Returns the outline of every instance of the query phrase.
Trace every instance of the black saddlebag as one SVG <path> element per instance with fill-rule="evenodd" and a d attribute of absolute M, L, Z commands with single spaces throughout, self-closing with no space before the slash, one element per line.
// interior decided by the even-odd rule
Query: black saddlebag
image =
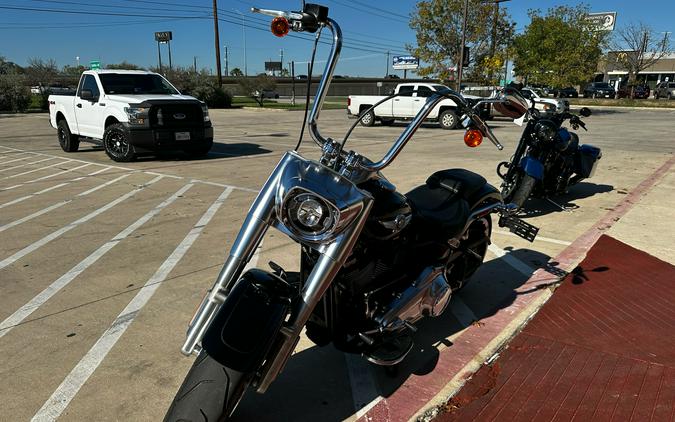
<path fill-rule="evenodd" d="M 601 149 L 591 145 L 584 144 L 579 147 L 579 154 L 578 152 L 575 168 L 575 173 L 582 178 L 589 178 L 593 176 L 598 162 L 602 156 Z"/>

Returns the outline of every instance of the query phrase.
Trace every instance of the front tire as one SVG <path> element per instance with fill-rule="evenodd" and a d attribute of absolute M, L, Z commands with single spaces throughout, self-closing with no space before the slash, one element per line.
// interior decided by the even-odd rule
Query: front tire
<path fill-rule="evenodd" d="M 77 152 L 79 147 L 79 135 L 73 135 L 70 130 L 66 120 L 63 119 L 58 122 L 57 127 L 57 131 L 59 144 L 64 152 Z"/>
<path fill-rule="evenodd" d="M 514 203 L 517 207 L 518 210 L 522 208 L 523 205 L 530 195 L 533 189 L 536 182 L 535 178 L 527 174 L 523 174 L 520 179 L 516 186 L 512 191 L 512 193 L 505 197 L 505 203 Z"/>
<path fill-rule="evenodd" d="M 454 111 L 450 110 L 444 110 L 439 116 L 439 125 L 442 129 L 449 130 L 453 129 L 457 126 L 458 118 Z"/>
<path fill-rule="evenodd" d="M 135 148 L 130 144 L 128 131 L 125 128 L 121 123 L 116 123 L 106 127 L 103 138 L 103 145 L 106 153 L 113 161 L 120 162 L 127 162 L 135 160 Z"/>
<path fill-rule="evenodd" d="M 375 121 L 375 115 L 373 111 L 372 110 L 360 116 L 360 124 L 363 126 L 370 127 L 374 125 Z"/>
<path fill-rule="evenodd" d="M 249 374 L 238 372 L 221 365 L 208 355 L 203 349 L 187 374 L 170 407 L 163 422 L 214 422 L 228 419 L 245 393 L 251 378 Z"/>

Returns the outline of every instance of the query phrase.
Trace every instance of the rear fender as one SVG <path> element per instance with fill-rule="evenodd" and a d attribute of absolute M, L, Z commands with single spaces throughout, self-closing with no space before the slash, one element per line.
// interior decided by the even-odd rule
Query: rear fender
<path fill-rule="evenodd" d="M 530 156 L 526 156 L 521 159 L 520 166 L 524 171 L 527 174 L 538 180 L 542 180 L 544 173 L 544 167 L 542 163 L 538 160 Z"/>
<path fill-rule="evenodd" d="M 275 275 L 259 269 L 250 269 L 243 275 L 230 292 L 202 339 L 202 348 L 214 359 L 226 367 L 242 372 L 254 371 L 260 366 L 276 338 L 290 307 L 293 289 L 286 281 Z"/>

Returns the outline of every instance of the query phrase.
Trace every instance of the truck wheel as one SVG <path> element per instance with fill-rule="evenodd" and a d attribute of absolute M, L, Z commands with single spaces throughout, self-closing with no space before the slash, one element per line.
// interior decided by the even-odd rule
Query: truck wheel
<path fill-rule="evenodd" d="M 443 129 L 449 130 L 454 129 L 457 125 L 458 119 L 456 114 L 451 110 L 444 110 L 440 115 L 438 120 L 439 122 L 439 126 Z"/>
<path fill-rule="evenodd" d="M 368 112 L 362 115 L 361 114 L 360 121 L 361 125 L 364 126 L 369 127 L 374 125 L 375 121 L 375 116 L 373 111 L 372 110 Z"/>
<path fill-rule="evenodd" d="M 132 161 L 135 157 L 135 148 L 129 143 L 128 134 L 124 127 L 121 123 L 116 123 L 106 127 L 103 138 L 103 144 L 106 154 L 113 160 L 119 162 L 127 162 Z"/>
<path fill-rule="evenodd" d="M 68 125 L 66 120 L 64 118 L 58 122 L 57 127 L 58 140 L 61 147 L 65 152 L 74 152 L 78 151 L 79 145 L 79 136 L 71 133 Z"/>

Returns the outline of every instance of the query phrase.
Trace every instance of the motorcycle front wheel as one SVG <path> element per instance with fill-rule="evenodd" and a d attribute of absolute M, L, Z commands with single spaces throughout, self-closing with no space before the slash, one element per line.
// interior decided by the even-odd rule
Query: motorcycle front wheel
<path fill-rule="evenodd" d="M 519 178 L 514 187 L 513 186 L 508 194 L 504 194 L 504 203 L 514 203 L 517 207 L 517 209 L 521 209 L 523 205 L 530 195 L 533 189 L 536 182 L 536 179 L 531 176 L 527 174 L 521 174 Z"/>
<path fill-rule="evenodd" d="M 164 419 L 165 422 L 211 422 L 227 420 L 232 413 L 243 396 L 251 380 L 251 374 L 239 372 L 223 366 L 217 362 L 202 350 L 186 376 L 171 405 Z"/>

